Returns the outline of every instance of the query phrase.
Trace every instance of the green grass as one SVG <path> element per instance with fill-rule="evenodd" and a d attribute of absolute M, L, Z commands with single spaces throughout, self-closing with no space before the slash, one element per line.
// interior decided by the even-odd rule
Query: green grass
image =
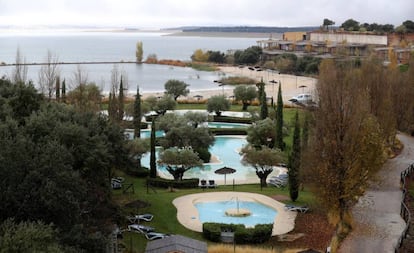
<path fill-rule="evenodd" d="M 233 186 L 220 186 L 214 189 L 179 189 L 172 192 L 166 189 L 156 188 L 155 192 L 151 189 L 147 190 L 145 183 L 145 179 L 141 178 L 135 178 L 125 175 L 120 172 L 116 173 L 125 177 L 127 183 L 134 183 L 135 193 L 122 194 L 122 190 L 113 190 L 113 200 L 120 205 L 123 215 L 149 213 L 154 214 L 154 219 L 150 222 L 141 224 L 152 226 L 158 232 L 183 235 L 189 237 L 200 240 L 204 240 L 201 233 L 195 232 L 187 229 L 179 223 L 176 217 L 177 211 L 172 202 L 175 198 L 189 194 L 207 192 L 233 191 Z M 255 193 L 262 194 L 267 196 L 282 195 L 288 196 L 288 188 L 281 189 L 270 186 L 261 189 L 259 183 L 259 178 L 257 184 L 236 185 L 234 191 Z M 128 248 L 132 247 L 135 252 L 144 252 L 146 246 L 147 240 L 142 234 L 128 232 L 124 234 L 123 244 Z M 308 191 L 304 191 L 299 193 L 299 199 L 294 203 L 299 205 L 306 204 L 310 204 L 314 203 L 314 196 Z M 138 209 L 125 209 L 124 204 L 135 200 L 140 200 L 150 203 L 149 207 Z M 127 221 L 125 218 L 125 223 L 120 226 L 124 228 L 127 226 Z"/>
<path fill-rule="evenodd" d="M 201 233 L 194 232 L 187 229 L 180 224 L 176 218 L 177 211 L 172 202 L 175 198 L 185 195 L 205 192 L 201 189 L 182 189 L 172 192 L 165 189 L 158 188 L 154 191 L 146 188 L 145 179 L 131 177 L 118 172 L 117 175 L 126 177 L 126 182 L 134 184 L 135 193 L 122 194 L 122 190 L 115 190 L 113 193 L 113 199 L 120 205 L 123 215 L 149 213 L 154 214 L 154 219 L 146 225 L 156 228 L 157 232 L 183 235 L 200 240 L 204 240 Z M 259 178 L 256 184 L 236 185 L 234 191 L 258 193 L 268 196 L 281 195 L 289 196 L 288 188 L 281 189 L 271 186 L 261 189 L 259 183 Z M 146 246 L 147 240 L 142 234 L 132 233 L 124 233 L 123 243 L 128 249 L 132 248 L 136 252 L 144 252 Z M 284 138 L 287 145 L 287 150 L 290 150 L 292 141 L 293 125 L 293 119 L 297 109 L 291 108 L 284 108 L 284 122 L 290 125 L 289 131 L 290 135 Z M 300 205 L 308 205 L 312 206 L 316 201 L 313 194 L 307 190 L 299 192 L 299 197 L 295 204 Z M 129 210 L 123 207 L 125 204 L 135 200 L 147 201 L 151 205 L 145 208 Z M 178 104 L 176 109 L 201 110 L 206 110 L 206 104 Z M 219 186 L 218 188 L 204 190 L 207 192 L 233 191 L 233 186 Z M 232 105 L 231 111 L 241 111 L 241 105 Z M 259 110 L 259 106 L 249 106 L 252 108 Z M 122 227 L 125 228 L 127 224 L 126 218 Z M 269 107 L 269 115 L 273 110 Z M 285 203 L 293 203 L 288 201 Z"/>

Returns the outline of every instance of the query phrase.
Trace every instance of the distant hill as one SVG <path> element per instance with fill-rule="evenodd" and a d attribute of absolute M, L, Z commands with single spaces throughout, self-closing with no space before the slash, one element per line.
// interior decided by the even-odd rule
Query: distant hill
<path fill-rule="evenodd" d="M 321 28 L 317 26 L 299 27 L 278 27 L 256 26 L 207 26 L 199 27 L 187 26 L 189 27 L 172 28 L 170 29 L 181 30 L 184 32 L 223 32 L 230 33 L 228 32 L 245 33 L 282 33 L 286 32 L 305 31 L 313 31 Z"/>

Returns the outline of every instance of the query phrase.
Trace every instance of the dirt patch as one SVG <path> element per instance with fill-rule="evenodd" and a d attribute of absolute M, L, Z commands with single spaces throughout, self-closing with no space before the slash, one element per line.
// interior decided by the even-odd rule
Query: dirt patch
<path fill-rule="evenodd" d="M 272 240 L 271 244 L 279 246 L 283 248 L 312 248 L 324 252 L 330 241 L 334 231 L 334 227 L 328 223 L 326 213 L 316 210 L 311 210 L 310 212 L 304 213 L 298 213 L 295 222 L 295 226 L 294 230 L 283 236 L 283 238 L 277 238 L 277 237 L 270 239 Z"/>

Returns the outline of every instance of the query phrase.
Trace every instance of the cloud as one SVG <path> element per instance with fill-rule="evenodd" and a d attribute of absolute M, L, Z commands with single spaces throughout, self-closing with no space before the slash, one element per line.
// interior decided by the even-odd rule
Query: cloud
<path fill-rule="evenodd" d="M 115 0 L 0 0 L 0 20 L 1 24 L 35 25 L 40 24 L 46 24 L 51 25 L 55 24 L 117 25 L 127 25 L 141 27 L 167 27 L 187 25 L 253 25 L 276 26 L 316 26 L 321 24 L 325 17 L 335 21 L 338 26 L 347 19 L 352 18 L 362 23 L 366 22 L 371 23 L 375 22 L 383 24 L 388 23 L 398 25 L 407 19 L 411 19 L 414 12 L 414 6 L 411 0 L 349 0 L 345 1 L 337 0 L 315 0 L 311 1 L 301 0 L 292 1 L 270 0 L 253 1 L 247 0 Z"/>

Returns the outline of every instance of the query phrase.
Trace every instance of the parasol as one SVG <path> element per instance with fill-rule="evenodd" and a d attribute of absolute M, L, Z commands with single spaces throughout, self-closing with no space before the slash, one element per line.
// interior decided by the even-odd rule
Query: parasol
<path fill-rule="evenodd" d="M 216 175 L 217 174 L 220 174 L 224 175 L 224 182 L 226 185 L 226 175 L 229 174 L 235 173 L 236 171 L 235 169 L 228 167 L 224 166 L 226 167 L 223 167 L 219 169 L 215 170 Z"/>
<path fill-rule="evenodd" d="M 304 88 L 308 87 L 305 85 L 300 85 L 299 88 L 302 88 L 302 94 L 304 92 Z"/>

